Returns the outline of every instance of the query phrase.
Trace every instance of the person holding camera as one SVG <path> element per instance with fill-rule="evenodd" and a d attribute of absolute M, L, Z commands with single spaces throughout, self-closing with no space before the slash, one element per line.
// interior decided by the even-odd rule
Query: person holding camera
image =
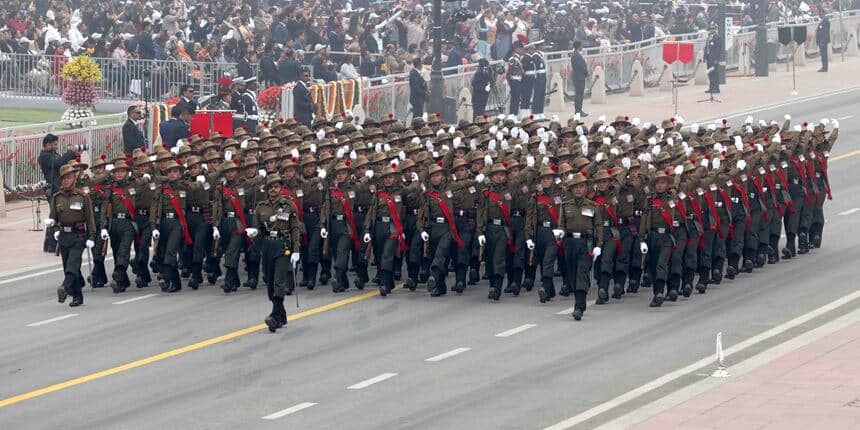
<path fill-rule="evenodd" d="M 52 203 L 52 198 L 60 189 L 60 168 L 68 162 L 75 159 L 77 157 L 82 147 L 69 146 L 67 152 L 61 156 L 58 153 L 58 147 L 59 139 L 55 134 L 47 133 L 42 140 L 43 147 L 38 159 L 39 165 L 46 183 L 45 189 L 49 204 Z M 53 232 L 47 229 L 43 245 L 43 252 L 54 252 L 56 248 L 57 243 L 53 236 Z M 79 152 L 75 152 L 76 148 Z"/>
<path fill-rule="evenodd" d="M 471 83 L 472 89 L 471 99 L 473 110 L 473 116 L 477 117 L 484 114 L 492 86 L 493 72 L 490 68 L 490 64 L 485 58 L 481 58 L 478 62 L 478 67 L 473 78 Z"/>

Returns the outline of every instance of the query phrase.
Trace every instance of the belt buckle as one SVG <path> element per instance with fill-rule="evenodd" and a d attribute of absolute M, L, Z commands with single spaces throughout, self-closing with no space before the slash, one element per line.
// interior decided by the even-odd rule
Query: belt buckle
<path fill-rule="evenodd" d="M 336 216 L 336 220 L 340 221 L 344 220 L 344 215 L 340 214 L 339 214 L 337 215 Z"/>
<path fill-rule="evenodd" d="M 542 224 L 542 226 L 547 228 L 551 227 L 551 222 L 549 221 L 544 221 Z"/>
<path fill-rule="evenodd" d="M 419 211 L 419 209 L 413 209 L 411 210 L 412 214 L 413 215 L 418 215 Z"/>
<path fill-rule="evenodd" d="M 499 219 L 493 219 L 492 222 L 493 225 L 501 226 L 502 224 L 501 220 Z"/>
<path fill-rule="evenodd" d="M 192 213 L 198 213 L 200 212 L 200 208 L 198 207 L 192 207 L 191 209 Z"/>
<path fill-rule="evenodd" d="M 437 217 L 436 219 L 436 223 L 445 223 L 446 221 L 444 217 Z"/>
<path fill-rule="evenodd" d="M 96 206 L 93 207 L 94 212 L 100 212 L 100 207 L 96 205 Z"/>
<path fill-rule="evenodd" d="M 167 212 L 169 213 L 165 213 L 165 217 L 169 219 L 173 219 L 175 216 L 175 214 L 171 212 Z"/>
<path fill-rule="evenodd" d="M 662 227 L 661 227 L 657 229 L 658 233 L 660 234 L 664 234 L 666 231 L 666 229 Z"/>
<path fill-rule="evenodd" d="M 273 230 L 274 231 L 270 231 L 269 236 L 273 238 L 277 238 L 278 234 L 278 232 Z"/>
<path fill-rule="evenodd" d="M 117 219 L 124 219 L 126 218 L 126 214 L 124 213 L 117 213 L 116 215 Z"/>
<path fill-rule="evenodd" d="M 64 226 L 63 229 L 64 232 L 69 233 L 73 231 L 72 228 L 73 227 Z"/>
<path fill-rule="evenodd" d="M 227 212 L 227 217 L 230 218 L 235 218 L 235 212 Z"/>
<path fill-rule="evenodd" d="M 582 236 L 583 235 L 579 232 L 575 232 L 571 233 L 571 236 L 576 239 L 580 239 Z"/>
<path fill-rule="evenodd" d="M 382 216 L 381 219 L 382 222 L 390 222 L 390 217 L 384 216 Z"/>

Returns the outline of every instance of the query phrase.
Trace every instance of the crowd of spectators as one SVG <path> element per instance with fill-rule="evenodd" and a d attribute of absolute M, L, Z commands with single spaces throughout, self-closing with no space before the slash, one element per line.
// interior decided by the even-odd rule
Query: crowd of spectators
<path fill-rule="evenodd" d="M 179 66 L 161 73 L 173 73 L 176 81 L 199 79 L 201 63 L 229 67 L 233 74 L 247 78 L 257 76 L 264 86 L 297 81 L 300 67 L 311 66 L 313 78 L 328 81 L 344 78 L 373 77 L 409 72 L 416 57 L 428 66 L 432 58 L 431 4 L 419 0 L 379 1 L 357 0 L 307 0 L 303 1 L 245 0 L 0 0 L 0 74 L 5 76 L 0 83 L 0 91 L 31 70 L 18 70 L 6 54 L 17 53 L 45 57 L 40 66 L 49 69 L 62 65 L 60 58 L 81 54 L 109 59 L 110 69 L 103 72 L 108 79 L 145 72 L 129 71 L 131 60 L 169 60 Z M 443 65 L 450 67 L 483 59 L 504 60 L 511 54 L 512 42 L 524 37 L 530 40 L 545 39 L 547 50 L 569 50 L 577 40 L 586 48 L 635 42 L 663 35 L 704 31 L 718 12 L 706 2 L 655 0 L 651 2 L 627 1 L 468 0 L 459 2 L 443 1 Z M 769 4 L 768 20 L 817 15 L 820 10 L 837 10 L 836 2 L 820 0 L 789 0 Z M 729 10 L 739 26 L 756 23 L 758 0 L 729 0 Z M 842 9 L 860 8 L 860 0 L 843 0 Z M 118 91 L 140 91 L 128 78 Z"/>

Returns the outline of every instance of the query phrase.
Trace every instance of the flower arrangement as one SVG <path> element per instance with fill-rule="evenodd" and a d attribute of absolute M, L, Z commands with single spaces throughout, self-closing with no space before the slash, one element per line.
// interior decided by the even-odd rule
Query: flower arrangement
<path fill-rule="evenodd" d="M 64 79 L 65 85 L 62 95 L 62 101 L 71 106 L 62 114 L 62 121 L 73 121 L 71 126 L 75 128 L 84 127 L 88 123 L 95 126 L 94 122 L 82 121 L 74 121 L 94 117 L 93 106 L 101 99 L 98 86 L 102 79 L 100 67 L 93 59 L 87 56 L 76 56 L 63 66 L 59 75 Z"/>
<path fill-rule="evenodd" d="M 67 63 L 66 63 L 61 71 L 60 76 L 65 80 L 81 82 L 91 84 L 97 84 L 101 82 L 102 76 L 99 65 L 90 57 L 81 55 L 74 57 Z"/>
<path fill-rule="evenodd" d="M 277 86 L 271 86 L 261 91 L 257 99 L 260 107 L 263 110 L 272 111 L 276 111 L 280 110 L 281 100 L 281 96 L 283 87 L 275 85 Z"/>

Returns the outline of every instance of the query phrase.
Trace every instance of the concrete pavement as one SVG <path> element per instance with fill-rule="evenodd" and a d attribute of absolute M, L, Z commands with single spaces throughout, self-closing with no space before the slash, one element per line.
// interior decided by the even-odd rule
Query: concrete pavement
<path fill-rule="evenodd" d="M 569 319 L 570 299 L 540 305 L 534 292 L 488 304 L 485 283 L 462 294 L 432 300 L 426 292 L 398 291 L 385 299 L 370 293 L 331 294 L 330 290 L 300 291 L 301 309 L 288 300 L 288 313 L 315 309 L 273 336 L 258 324 L 270 308 L 263 292 L 244 291 L 226 298 L 215 286 L 168 296 L 150 288 L 116 296 L 107 291 L 86 292 L 86 306 L 74 309 L 57 304 L 53 295 L 59 273 L 0 276 L 0 427 L 9 428 L 272 428 L 541 428 L 565 421 L 713 353 L 713 334 L 722 330 L 727 348 L 857 291 L 857 265 L 847 257 L 857 250 L 858 237 L 847 233 L 860 228 L 860 189 L 855 168 L 860 145 L 853 138 L 860 130 L 853 121 L 844 121 L 830 171 L 835 200 L 827 203 L 824 247 L 800 258 L 768 267 L 659 309 L 648 309 L 648 291 L 602 306 L 590 306 L 582 323 Z M 789 112 L 798 120 L 860 115 L 855 93 L 847 93 L 758 113 L 756 117 L 777 119 Z M 589 428 L 611 420 L 704 378 L 698 374 L 714 369 L 710 366 L 679 377 L 577 424 Z M 813 319 L 755 343 L 728 358 L 734 364 L 860 307 L 859 300 L 851 300 Z M 355 302 L 320 308 L 347 297 Z"/>

